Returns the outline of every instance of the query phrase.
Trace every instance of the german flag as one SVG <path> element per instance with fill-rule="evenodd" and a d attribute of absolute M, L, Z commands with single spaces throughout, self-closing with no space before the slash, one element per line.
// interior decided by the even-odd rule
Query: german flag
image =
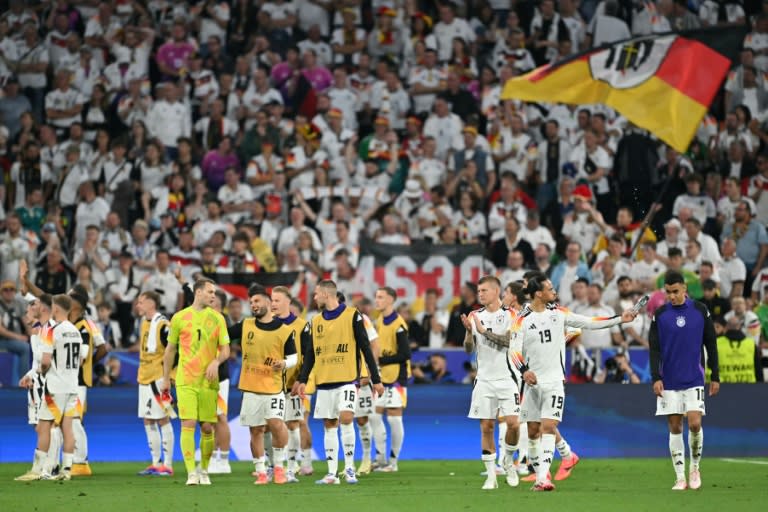
<path fill-rule="evenodd" d="M 718 28 L 647 36 L 617 42 L 584 52 L 557 63 L 541 67 L 525 75 L 510 80 L 505 84 L 501 98 L 540 102 L 555 102 L 571 104 L 588 104 L 601 103 L 612 107 L 636 125 L 649 131 L 680 152 L 685 152 L 725 77 L 747 31 L 745 27 Z"/>

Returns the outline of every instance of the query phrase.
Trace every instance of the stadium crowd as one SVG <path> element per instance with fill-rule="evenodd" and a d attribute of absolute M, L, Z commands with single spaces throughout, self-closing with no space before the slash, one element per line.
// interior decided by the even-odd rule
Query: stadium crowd
<path fill-rule="evenodd" d="M 293 291 L 331 277 L 345 294 L 371 312 L 371 297 L 361 297 L 357 272 L 361 241 L 407 245 L 422 239 L 435 244 L 483 244 L 503 284 L 520 279 L 528 269 L 548 273 L 563 305 L 586 316 L 610 316 L 628 309 L 643 293 L 652 295 L 648 311 L 622 327 L 584 333 L 574 343 L 574 379 L 633 381 L 624 349 L 602 370 L 590 354 L 591 349 L 647 347 L 650 315 L 663 302 L 662 275 L 667 268 L 683 271 L 690 295 L 709 306 L 725 339 L 754 342 L 755 375 L 761 381 L 768 356 L 768 178 L 768 89 L 768 3 L 727 1 L 498 0 L 445 3 L 410 0 L 187 1 L 183 0 L 9 1 L 0 20 L 0 166 L 3 172 L 0 199 L 0 349 L 15 353 L 12 383 L 28 370 L 30 354 L 24 293 L 37 289 L 58 295 L 78 283 L 88 290 L 92 314 L 112 351 L 135 348 L 139 323 L 134 304 L 140 291 L 158 291 L 168 317 L 183 306 L 182 284 L 200 273 L 299 272 Z M 504 82 L 537 66 L 560 61 L 580 51 L 629 37 L 691 28 L 750 23 L 740 56 L 687 153 L 679 154 L 604 105 L 572 106 L 499 100 Z M 460 347 L 465 334 L 460 316 L 478 307 L 476 285 L 466 283 L 457 306 L 442 309 L 439 290 L 426 290 L 420 312 L 405 303 L 397 309 L 408 322 L 412 349 Z M 228 320 L 235 323 L 248 314 L 239 299 L 228 301 Z M 100 382 L 111 382 L 120 360 L 105 360 Z"/>

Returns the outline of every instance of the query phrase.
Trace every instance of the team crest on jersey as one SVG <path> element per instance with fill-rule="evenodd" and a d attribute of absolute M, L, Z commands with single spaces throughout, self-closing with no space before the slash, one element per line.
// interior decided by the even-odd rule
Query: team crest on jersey
<path fill-rule="evenodd" d="M 678 36 L 674 36 L 641 38 L 615 44 L 602 50 L 596 51 L 589 56 L 589 67 L 593 78 L 607 83 L 617 89 L 630 89 L 638 86 L 654 76 L 665 59 L 670 48 Z"/>
<path fill-rule="evenodd" d="M 684 316 L 678 316 L 676 319 L 676 325 L 680 328 L 684 327 L 686 324 L 686 320 Z"/>

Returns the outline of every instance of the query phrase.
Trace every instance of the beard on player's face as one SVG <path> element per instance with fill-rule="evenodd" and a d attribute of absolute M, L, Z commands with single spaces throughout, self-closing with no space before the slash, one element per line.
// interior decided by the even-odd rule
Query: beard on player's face
<path fill-rule="evenodd" d="M 253 314 L 255 318 L 260 319 L 267 315 L 268 311 L 269 311 L 267 307 L 262 305 L 263 306 L 252 308 L 252 314 Z"/>

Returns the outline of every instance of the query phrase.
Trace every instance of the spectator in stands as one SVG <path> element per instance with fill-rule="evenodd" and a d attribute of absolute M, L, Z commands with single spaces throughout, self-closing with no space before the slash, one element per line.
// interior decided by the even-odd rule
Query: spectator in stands
<path fill-rule="evenodd" d="M 730 311 L 731 307 L 729 299 L 721 296 L 718 289 L 717 283 L 712 279 L 702 280 L 703 295 L 701 302 L 706 305 L 713 317 L 722 317 Z"/>
<path fill-rule="evenodd" d="M 611 348 L 614 345 L 623 345 L 623 340 L 619 326 L 608 329 L 596 330 L 583 330 L 581 334 L 581 342 L 587 350 Z M 589 285 L 587 292 L 587 307 L 574 312 L 591 317 L 609 317 L 614 316 L 615 311 L 605 304 L 602 299 L 603 288 L 598 284 L 593 283 Z"/>
<path fill-rule="evenodd" d="M 605 369 L 596 375 L 593 381 L 598 384 L 614 383 L 627 384 L 638 384 L 642 381 L 634 371 L 629 360 L 629 352 L 623 347 L 619 347 L 616 351 L 615 355 L 605 361 Z"/>
<path fill-rule="evenodd" d="M 25 95 L 20 94 L 20 86 L 18 77 L 14 76 L 7 77 L 3 91 L 4 93 L 0 101 L 0 121 L 8 130 L 8 136 L 11 141 L 17 136 L 21 129 L 21 118 L 23 113 L 31 111 L 32 107 L 29 98 Z"/>
<path fill-rule="evenodd" d="M 438 303 L 439 295 L 439 290 L 432 288 L 425 290 L 424 299 L 424 307 L 409 324 L 409 328 L 413 341 L 411 346 L 412 350 L 416 350 L 420 347 L 426 347 L 434 349 L 445 347 L 446 339 L 446 334 L 449 323 L 450 315 L 448 311 L 439 307 Z"/>
<path fill-rule="evenodd" d="M 722 238 L 733 238 L 737 243 L 736 253 L 746 266 L 748 276 L 746 287 L 750 289 L 752 280 L 762 268 L 768 251 L 768 237 L 765 226 L 753 219 L 749 204 L 743 201 L 736 208 L 734 212 L 734 222 L 723 227 Z"/>
<path fill-rule="evenodd" d="M 465 330 L 461 319 L 461 315 L 467 315 L 481 306 L 477 301 L 477 285 L 472 282 L 465 282 L 461 288 L 461 302 L 452 308 L 446 334 L 446 345 L 457 347 L 462 345 L 465 334 Z"/>
<path fill-rule="evenodd" d="M 15 280 L 4 279 L 0 284 L 0 340 L 0 349 L 8 351 L 14 355 L 14 361 L 10 380 L 13 386 L 16 386 L 22 376 L 27 372 L 30 363 L 31 351 L 29 343 L 29 334 L 23 320 L 26 309 L 24 302 L 17 294 Z"/>
<path fill-rule="evenodd" d="M 551 278 L 554 287 L 558 293 L 559 301 L 565 304 L 569 304 L 572 298 L 571 293 L 571 286 L 573 282 L 580 278 L 584 279 L 589 282 L 593 279 L 588 266 L 585 262 L 581 261 L 581 254 L 582 250 L 578 241 L 571 241 L 566 245 L 565 255 L 565 259 L 558 264 L 552 271 Z"/>
<path fill-rule="evenodd" d="M 414 365 L 413 370 L 414 384 L 441 384 L 456 383 L 451 373 L 447 368 L 447 361 L 445 355 L 440 353 L 430 354 L 429 359 L 420 365 Z"/>

